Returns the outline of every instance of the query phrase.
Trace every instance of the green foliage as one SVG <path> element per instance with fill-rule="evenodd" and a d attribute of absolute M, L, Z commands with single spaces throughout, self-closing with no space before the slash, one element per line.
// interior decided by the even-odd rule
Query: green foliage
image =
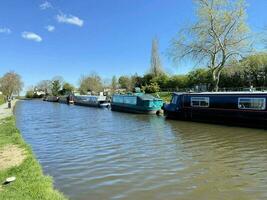
<path fill-rule="evenodd" d="M 59 94 L 60 88 L 61 90 L 61 85 L 59 80 L 56 80 L 52 81 L 52 95 L 54 96 L 58 96 Z"/>
<path fill-rule="evenodd" d="M 65 82 L 62 87 L 62 89 L 59 93 L 62 95 L 67 95 L 73 93 L 75 89 L 75 87 L 69 83 Z"/>
<path fill-rule="evenodd" d="M 132 91 L 134 87 L 133 83 L 131 79 L 131 77 L 127 76 L 122 76 L 120 77 L 119 78 L 118 82 L 120 86 L 120 87 L 127 90 L 128 91 Z"/>
<path fill-rule="evenodd" d="M 143 86 L 142 89 L 145 93 L 155 93 L 160 91 L 160 86 L 157 84 L 159 83 L 153 82 L 148 85 Z"/>
<path fill-rule="evenodd" d="M 0 105 L 4 103 L 5 103 L 5 99 L 4 95 L 0 94 Z"/>
<path fill-rule="evenodd" d="M 33 98 L 34 97 L 34 93 L 31 89 L 30 91 L 27 91 L 25 97 L 28 98 Z"/>
<path fill-rule="evenodd" d="M 188 73 L 188 86 L 191 87 L 195 85 L 206 84 L 207 84 L 207 85 L 212 83 L 213 82 L 212 79 L 212 75 L 210 71 L 210 70 L 205 69 L 201 68 L 194 70 Z"/>
<path fill-rule="evenodd" d="M 57 191 L 53 189 L 53 184 L 51 178 L 43 175 L 41 167 L 35 158 L 32 152 L 30 147 L 24 142 L 19 132 L 15 126 L 15 121 L 13 117 L 12 117 L 0 120 L 0 148 L 2 148 L 6 145 L 16 145 L 21 148 L 25 151 L 26 158 L 21 165 L 4 170 L 0 171 L 0 180 L 2 181 L 11 176 L 16 176 L 16 181 L 8 185 L 2 185 L 0 193 L 0 199 L 13 200 L 31 200 L 35 199 L 50 200 L 62 200 L 66 198 L 63 195 Z"/>
<path fill-rule="evenodd" d="M 27 91 L 25 97 L 30 99 L 35 98 L 43 98 L 44 95 L 39 95 L 33 91 L 32 90 L 28 90 L 30 91 Z"/>
<path fill-rule="evenodd" d="M 100 76 L 95 73 L 91 73 L 90 75 L 86 76 L 82 76 L 80 80 L 80 85 L 79 90 L 81 94 L 87 94 L 87 92 L 97 93 L 102 91 L 103 90 L 103 86 L 102 81 Z"/>

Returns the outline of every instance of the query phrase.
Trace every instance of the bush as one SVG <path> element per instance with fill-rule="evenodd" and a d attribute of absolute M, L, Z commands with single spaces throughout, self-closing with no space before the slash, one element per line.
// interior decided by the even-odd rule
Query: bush
<path fill-rule="evenodd" d="M 158 84 L 154 82 L 153 82 L 148 85 L 142 87 L 142 90 L 146 92 L 144 93 L 155 93 L 160 91 L 160 88 Z"/>
<path fill-rule="evenodd" d="M 32 91 L 27 91 L 25 97 L 30 99 L 35 98 L 42 98 L 45 96 L 43 95 L 38 95 Z"/>

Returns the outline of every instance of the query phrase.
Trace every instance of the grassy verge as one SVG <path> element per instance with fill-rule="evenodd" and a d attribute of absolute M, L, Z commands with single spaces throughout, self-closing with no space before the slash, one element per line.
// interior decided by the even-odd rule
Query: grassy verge
<path fill-rule="evenodd" d="M 0 105 L 4 103 L 5 103 L 5 101 L 4 96 L 0 94 Z"/>
<path fill-rule="evenodd" d="M 162 100 L 166 103 L 169 103 L 171 99 L 172 95 L 172 93 L 170 92 L 160 92 L 152 94 L 156 97 L 160 97 L 162 99 L 164 99 Z"/>
<path fill-rule="evenodd" d="M 0 120 L 0 150 L 7 145 L 15 145 L 23 150 L 25 157 L 24 161 L 18 166 L 15 166 L 8 169 L 2 170 L 0 168 L 0 199 L 7 200 L 43 200 L 61 200 L 66 199 L 62 194 L 57 191 L 53 189 L 53 184 L 51 178 L 43 175 L 41 167 L 38 162 L 35 158 L 32 152 L 30 147 L 25 143 L 15 125 L 15 117 L 10 117 Z M 7 185 L 2 185 L 6 178 L 11 176 L 15 176 L 17 180 Z"/>

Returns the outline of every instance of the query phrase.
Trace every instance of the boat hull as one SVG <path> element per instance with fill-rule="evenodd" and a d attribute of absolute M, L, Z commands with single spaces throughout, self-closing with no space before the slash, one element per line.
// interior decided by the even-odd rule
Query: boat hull
<path fill-rule="evenodd" d="M 123 112 L 129 113 L 142 114 L 156 114 L 160 109 L 151 110 L 145 109 L 135 106 L 129 107 L 131 106 L 123 105 L 119 105 L 111 104 L 111 109 L 112 111 Z"/>
<path fill-rule="evenodd" d="M 110 103 L 101 103 L 93 102 L 79 101 L 75 100 L 77 101 L 74 101 L 75 106 L 76 105 L 88 107 L 95 107 L 102 108 L 109 107 L 110 105 Z"/>

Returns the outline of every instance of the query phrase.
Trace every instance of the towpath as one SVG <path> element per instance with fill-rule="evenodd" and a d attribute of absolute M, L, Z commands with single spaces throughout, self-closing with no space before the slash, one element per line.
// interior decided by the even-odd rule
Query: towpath
<path fill-rule="evenodd" d="M 3 103 L 5 104 L 0 105 L 0 120 L 5 118 L 8 117 L 12 116 L 13 114 L 13 110 L 17 100 L 15 99 L 16 100 L 12 100 L 11 105 L 11 109 L 8 108 L 8 103 Z"/>

